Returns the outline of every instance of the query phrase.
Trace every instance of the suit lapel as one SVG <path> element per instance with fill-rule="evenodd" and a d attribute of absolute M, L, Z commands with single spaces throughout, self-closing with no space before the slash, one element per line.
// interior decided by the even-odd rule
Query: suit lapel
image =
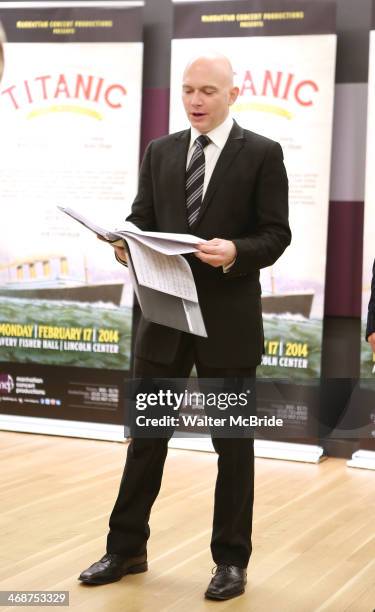
<path fill-rule="evenodd" d="M 169 162 L 168 183 L 167 188 L 173 202 L 173 212 L 176 223 L 176 227 L 175 231 L 185 233 L 190 231 L 187 220 L 185 189 L 186 162 L 188 149 L 190 142 L 190 129 L 177 133 L 173 142 L 169 156 Z"/>
<path fill-rule="evenodd" d="M 196 221 L 192 227 L 195 228 L 200 222 L 211 202 L 214 195 L 222 180 L 225 180 L 226 173 L 242 148 L 245 141 L 243 130 L 235 121 L 227 141 L 218 159 L 213 172 L 204 197 L 199 214 Z"/>

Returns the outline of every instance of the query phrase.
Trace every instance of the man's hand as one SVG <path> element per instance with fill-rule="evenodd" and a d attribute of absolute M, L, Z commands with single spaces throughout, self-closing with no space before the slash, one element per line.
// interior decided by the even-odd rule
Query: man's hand
<path fill-rule="evenodd" d="M 119 259 L 125 263 L 127 262 L 127 256 L 125 248 L 120 246 L 112 245 L 114 247 L 116 254 L 118 258 Z"/>
<path fill-rule="evenodd" d="M 119 259 L 125 263 L 127 262 L 127 257 L 125 248 L 123 247 L 118 246 L 106 240 L 102 237 L 103 236 L 98 235 L 97 236 L 98 239 L 111 245 L 114 249 L 118 258 Z"/>
<path fill-rule="evenodd" d="M 375 353 L 375 332 L 368 337 L 368 342 L 370 343 L 372 350 L 373 353 Z"/>
<path fill-rule="evenodd" d="M 215 267 L 225 267 L 232 263 L 235 259 L 237 254 L 235 244 L 231 241 L 223 239 L 215 238 L 205 243 L 197 245 L 199 251 L 194 254 L 203 262 Z"/>

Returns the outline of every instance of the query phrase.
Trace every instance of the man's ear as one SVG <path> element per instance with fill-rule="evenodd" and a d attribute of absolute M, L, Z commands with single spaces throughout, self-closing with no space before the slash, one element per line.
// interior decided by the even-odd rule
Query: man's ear
<path fill-rule="evenodd" d="M 236 101 L 239 94 L 239 88 L 237 87 L 232 87 L 230 91 L 230 100 L 229 105 L 233 105 L 235 101 Z"/>

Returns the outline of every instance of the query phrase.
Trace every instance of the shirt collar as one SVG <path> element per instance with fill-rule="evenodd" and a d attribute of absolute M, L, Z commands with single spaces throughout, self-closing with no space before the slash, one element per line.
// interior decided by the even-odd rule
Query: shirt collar
<path fill-rule="evenodd" d="M 211 142 L 215 145 L 220 149 L 223 149 L 233 125 L 233 118 L 228 114 L 224 122 L 206 134 L 210 138 Z M 197 137 L 199 137 L 201 134 L 197 129 L 192 126 L 191 129 L 191 137 L 189 149 L 192 147 Z"/>

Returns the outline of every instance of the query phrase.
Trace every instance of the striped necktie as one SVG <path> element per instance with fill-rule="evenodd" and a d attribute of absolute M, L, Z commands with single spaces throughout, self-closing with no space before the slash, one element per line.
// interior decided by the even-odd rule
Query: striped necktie
<path fill-rule="evenodd" d="M 204 148 L 209 144 L 210 140 L 206 135 L 200 135 L 195 141 L 195 148 L 186 172 L 186 201 L 188 222 L 189 226 L 193 225 L 197 218 L 201 207 L 203 191 L 205 168 L 205 159 Z"/>

